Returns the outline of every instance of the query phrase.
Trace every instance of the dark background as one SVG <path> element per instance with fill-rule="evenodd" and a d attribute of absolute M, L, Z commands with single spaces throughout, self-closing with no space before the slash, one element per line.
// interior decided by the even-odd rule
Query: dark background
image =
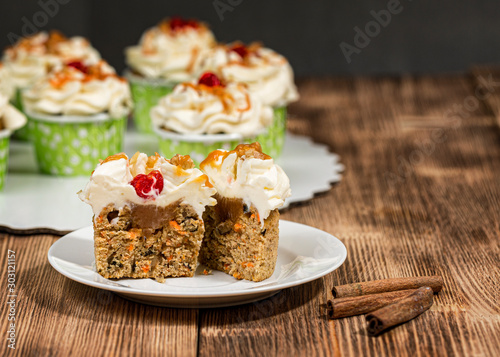
<path fill-rule="evenodd" d="M 354 46 L 355 26 L 364 31 L 367 24 L 375 19 L 370 12 L 386 9 L 391 1 L 376 1 L 360 0 L 356 1 L 240 0 L 178 0 L 174 1 L 102 0 L 24 0 L 20 1 L 2 1 L 0 8 L 0 47 L 9 46 L 9 38 L 29 33 L 34 27 L 39 30 L 58 29 L 67 35 L 82 35 L 88 38 L 107 60 L 120 71 L 124 68 L 123 47 L 137 43 L 143 31 L 167 16 L 178 15 L 201 19 L 209 23 L 218 40 L 224 42 L 239 40 L 246 42 L 258 40 L 286 56 L 290 61 L 298 76 L 311 75 L 331 75 L 444 72 L 467 71 L 472 64 L 500 63 L 500 2 L 491 0 L 461 1 L 444 0 L 438 1 L 400 0 L 399 13 L 392 16 L 386 27 L 378 26 L 379 31 L 360 52 L 351 56 L 351 63 L 347 62 L 340 48 L 342 42 Z M 231 8 L 219 16 L 215 4 L 226 4 Z M 377 27 L 372 27 L 372 31 L 377 31 Z"/>

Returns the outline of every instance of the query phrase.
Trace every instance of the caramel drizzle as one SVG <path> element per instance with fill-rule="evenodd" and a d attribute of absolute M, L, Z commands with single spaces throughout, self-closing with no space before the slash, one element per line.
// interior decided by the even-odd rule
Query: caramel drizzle
<path fill-rule="evenodd" d="M 250 144 L 239 144 L 235 149 L 231 151 L 215 150 L 210 153 L 205 160 L 200 163 L 200 167 L 203 171 L 205 167 L 210 166 L 214 168 L 220 168 L 224 160 L 232 153 L 236 153 L 238 157 L 243 159 L 254 158 L 264 160 L 268 160 L 272 158 L 270 156 L 262 152 L 262 148 L 259 142 L 255 142 Z"/>
<path fill-rule="evenodd" d="M 200 51 L 200 49 L 196 47 L 192 49 L 191 53 L 191 57 L 189 62 L 187 68 L 186 67 L 187 72 L 191 73 L 193 72 L 197 57 Z"/>
<path fill-rule="evenodd" d="M 102 67 L 105 62 L 102 59 L 97 65 L 87 67 L 89 73 L 85 73 L 79 70 L 74 68 L 66 67 L 59 71 L 53 74 L 52 78 L 49 79 L 50 85 L 58 89 L 62 88 L 67 82 L 74 81 L 79 81 L 85 83 L 94 80 L 104 80 L 108 78 L 115 78 L 119 80 L 124 82 L 126 80 L 124 78 L 120 77 L 114 73 L 103 73 Z M 74 77 L 73 75 L 74 71 L 78 71 L 78 72 L 83 74 L 84 77 L 80 79 Z"/>
<path fill-rule="evenodd" d="M 230 113 L 233 106 L 236 101 L 234 97 L 229 93 L 226 90 L 224 86 L 219 86 L 213 87 L 207 86 L 203 84 L 195 84 L 187 82 L 182 84 L 198 92 L 207 92 L 219 98 L 223 106 L 224 113 Z M 245 92 L 245 99 L 246 107 L 242 108 L 235 108 L 238 112 L 243 112 L 247 111 L 251 109 L 251 104 L 249 94 Z"/>

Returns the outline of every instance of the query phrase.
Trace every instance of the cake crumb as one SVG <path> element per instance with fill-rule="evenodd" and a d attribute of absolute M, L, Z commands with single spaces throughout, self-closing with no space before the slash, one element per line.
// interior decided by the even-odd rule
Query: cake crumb
<path fill-rule="evenodd" d="M 212 273 L 212 269 L 204 269 L 203 271 L 203 275 L 213 275 Z"/>

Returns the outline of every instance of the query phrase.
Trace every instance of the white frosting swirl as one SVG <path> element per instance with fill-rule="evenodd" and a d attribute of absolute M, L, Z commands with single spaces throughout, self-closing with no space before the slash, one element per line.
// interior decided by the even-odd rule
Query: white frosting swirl
<path fill-rule="evenodd" d="M 12 131 L 18 129 L 26 124 L 27 120 L 26 116 L 13 106 L 9 102 L 9 98 L 1 93 L 0 94 L 0 130 L 7 129 Z"/>
<path fill-rule="evenodd" d="M 197 134 L 238 133 L 245 137 L 255 135 L 264 129 L 272 122 L 273 114 L 272 108 L 263 104 L 249 92 L 243 84 L 231 83 L 225 87 L 219 86 L 214 88 L 190 83 L 184 83 L 176 86 L 173 92 L 162 98 L 157 105 L 150 110 L 153 126 L 184 134 Z"/>
<path fill-rule="evenodd" d="M 223 82 L 239 82 L 244 83 L 248 86 L 249 90 L 261 99 L 264 103 L 273 107 L 283 106 L 298 99 L 298 93 L 294 81 L 293 71 L 289 63 L 284 57 L 270 49 L 252 45 L 248 46 L 249 50 L 247 55 L 243 58 L 236 52 L 231 50 L 231 46 L 227 45 L 220 45 L 207 52 L 200 56 L 195 67 L 195 72 L 198 74 L 208 71 L 214 72 L 220 77 Z"/>
<path fill-rule="evenodd" d="M 112 118 L 119 118 L 128 114 L 132 105 L 130 91 L 128 84 L 124 79 L 116 76 L 114 69 L 105 62 L 101 60 L 97 65 L 89 67 L 89 73 L 85 73 L 73 67 L 65 67 L 58 71 L 53 71 L 46 77 L 41 79 L 30 88 L 22 93 L 24 106 L 28 111 L 45 114 L 56 115 L 82 115 L 87 116 L 107 112 Z"/>
<path fill-rule="evenodd" d="M 8 70 L 14 84 L 18 88 L 26 88 L 30 86 L 38 79 L 48 74 L 52 69 L 60 67 L 67 62 L 76 60 L 81 61 L 88 65 L 96 64 L 100 59 L 100 54 L 86 39 L 79 37 L 66 38 L 57 32 L 51 32 L 50 35 L 45 32 L 41 32 L 33 36 L 22 39 L 12 47 L 8 48 L 4 54 L 3 60 Z"/>
<path fill-rule="evenodd" d="M 164 207 L 181 200 L 181 202 L 191 205 L 200 218 L 207 205 L 214 205 L 217 201 L 212 197 L 216 192 L 214 188 L 206 185 L 207 178 L 200 170 L 195 168 L 187 169 L 171 164 L 169 160 L 160 157 L 148 172 L 146 164 L 148 159 L 146 154 L 139 154 L 135 163 L 131 163 L 125 158 L 104 162 L 97 166 L 84 190 L 79 192 L 79 199 L 91 205 L 95 216 L 99 215 L 103 208 L 112 203 L 119 209 L 129 204 L 152 205 Z M 134 188 L 130 183 L 137 174 L 145 174 L 152 170 L 157 170 L 161 172 L 164 182 L 163 190 L 153 199 L 146 199 L 138 196 Z"/>
<path fill-rule="evenodd" d="M 0 63 L 0 93 L 9 98 L 13 97 L 15 92 L 15 88 L 13 83 L 10 77 L 10 75 L 6 67 Z"/>
<path fill-rule="evenodd" d="M 199 24 L 198 27 L 185 27 L 181 29 L 173 30 L 169 27 L 168 22 L 162 22 L 158 26 L 148 29 L 142 36 L 139 45 L 126 48 L 125 52 L 127 64 L 135 71 L 147 78 L 161 78 L 176 82 L 180 82 L 189 80 L 193 78 L 192 68 L 199 53 L 215 45 L 215 40 L 212 32 L 204 24 Z"/>
<path fill-rule="evenodd" d="M 261 224 L 267 218 L 272 210 L 283 206 L 285 199 L 291 195 L 290 184 L 289 179 L 282 169 L 271 158 L 265 159 L 250 157 L 239 156 L 237 152 L 233 151 L 229 152 L 221 150 L 217 151 L 221 154 L 212 156 L 213 153 L 204 161 L 200 165 L 201 170 L 207 175 L 210 181 L 217 190 L 218 194 L 227 198 L 240 198 L 248 206 L 254 206 L 257 210 L 260 216 Z"/>

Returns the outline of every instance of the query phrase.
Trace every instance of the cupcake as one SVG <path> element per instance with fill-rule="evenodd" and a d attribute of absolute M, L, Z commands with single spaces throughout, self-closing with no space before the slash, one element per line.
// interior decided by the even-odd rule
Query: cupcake
<path fill-rule="evenodd" d="M 195 65 L 195 72 L 200 73 L 210 71 L 216 74 L 225 82 L 235 82 L 244 83 L 248 86 L 248 90 L 259 98 L 263 103 L 272 107 L 274 111 L 274 125 L 277 131 L 281 131 L 281 136 L 276 137 L 280 151 L 283 145 L 286 126 L 286 108 L 288 104 L 298 99 L 298 93 L 294 81 L 293 71 L 289 63 L 283 56 L 268 48 L 263 47 L 257 43 L 253 43 L 247 46 L 241 43 L 237 42 L 229 45 L 218 45 L 200 57 Z"/>
<path fill-rule="evenodd" d="M 135 103 L 134 118 L 137 128 L 142 132 L 152 133 L 151 122 L 149 116 L 150 108 L 157 103 L 159 98 L 170 92 L 176 84 L 193 79 L 193 66 L 200 53 L 214 46 L 215 42 L 213 34 L 205 24 L 194 20 L 185 20 L 174 16 L 174 18 L 164 20 L 154 27 L 149 29 L 142 35 L 139 45 L 130 47 L 125 50 L 126 61 L 130 69 L 127 73 Z"/>
<path fill-rule="evenodd" d="M 94 249 L 97 272 L 105 278 L 153 278 L 162 282 L 166 277 L 193 276 L 197 266 L 200 247 L 205 232 L 202 216 L 206 206 L 215 205 L 214 193 L 215 189 L 208 183 L 206 175 L 196 168 L 189 156 L 177 155 L 168 160 L 158 155 L 152 156 L 137 152 L 130 160 L 125 154 L 113 155 L 99 164 L 90 177 L 90 181 L 79 195 L 82 200 L 91 205 L 94 213 L 93 221 L 94 231 Z"/>
<path fill-rule="evenodd" d="M 42 78 L 30 88 L 22 93 L 24 108 L 32 125 L 30 132 L 41 172 L 57 175 L 81 175 L 90 173 L 98 157 L 106 157 L 113 153 L 121 151 L 126 120 L 131 107 L 131 99 L 129 87 L 126 80 L 116 75 L 115 70 L 101 59 L 97 64 L 88 66 L 80 62 L 74 61 Z"/>
<path fill-rule="evenodd" d="M 213 150 L 221 148 L 230 149 L 243 142 L 261 141 L 269 151 L 273 151 L 274 147 L 273 132 L 270 131 L 273 118 L 273 113 L 271 107 L 262 103 L 259 99 L 249 92 L 244 84 L 238 83 L 230 83 L 223 85 L 215 74 L 207 72 L 201 76 L 198 82 L 188 82 L 177 85 L 171 93 L 160 99 L 159 103 L 150 111 L 154 129 L 159 139 L 160 152 L 167 157 L 177 152 L 189 154 L 195 162 L 199 163 Z"/>
<path fill-rule="evenodd" d="M 0 91 L 0 190 L 3 188 L 7 171 L 10 136 L 14 130 L 18 129 L 24 125 L 25 125 L 27 120 L 24 114 L 22 113 L 9 103 L 9 98 Z"/>
<path fill-rule="evenodd" d="M 41 32 L 29 37 L 22 38 L 15 44 L 4 51 L 3 61 L 7 71 L 11 79 L 16 92 L 12 99 L 12 103 L 22 111 L 21 90 L 28 88 L 35 83 L 35 81 L 47 75 L 50 71 L 67 63 L 74 61 L 80 61 L 87 65 L 96 64 L 100 59 L 100 55 L 96 49 L 94 49 L 86 39 L 82 37 L 76 37 L 68 38 L 56 30 L 49 33 Z M 27 130 L 16 133 L 16 137 L 26 140 L 28 136 Z"/>
<path fill-rule="evenodd" d="M 42 32 L 30 37 L 23 38 L 11 47 L 7 48 L 4 52 L 3 61 L 8 71 L 14 85 L 18 89 L 22 89 L 30 87 L 38 79 L 45 76 L 53 69 L 69 62 L 76 61 L 80 61 L 87 65 L 96 64 L 100 59 L 100 54 L 90 44 L 87 40 L 82 37 L 76 37 L 68 38 L 56 30 L 49 33 Z"/>
<path fill-rule="evenodd" d="M 217 204 L 207 208 L 203 215 L 205 226 L 205 234 L 200 253 L 200 262 L 210 268 L 222 271 L 240 279 L 259 281 L 269 278 L 273 273 L 276 265 L 279 236 L 279 213 L 278 209 L 291 194 L 289 180 L 284 172 L 271 157 L 263 153 L 259 143 L 238 145 L 233 151 L 215 150 L 200 165 L 200 169 L 207 175 L 210 182 L 217 191 L 216 198 Z"/>

